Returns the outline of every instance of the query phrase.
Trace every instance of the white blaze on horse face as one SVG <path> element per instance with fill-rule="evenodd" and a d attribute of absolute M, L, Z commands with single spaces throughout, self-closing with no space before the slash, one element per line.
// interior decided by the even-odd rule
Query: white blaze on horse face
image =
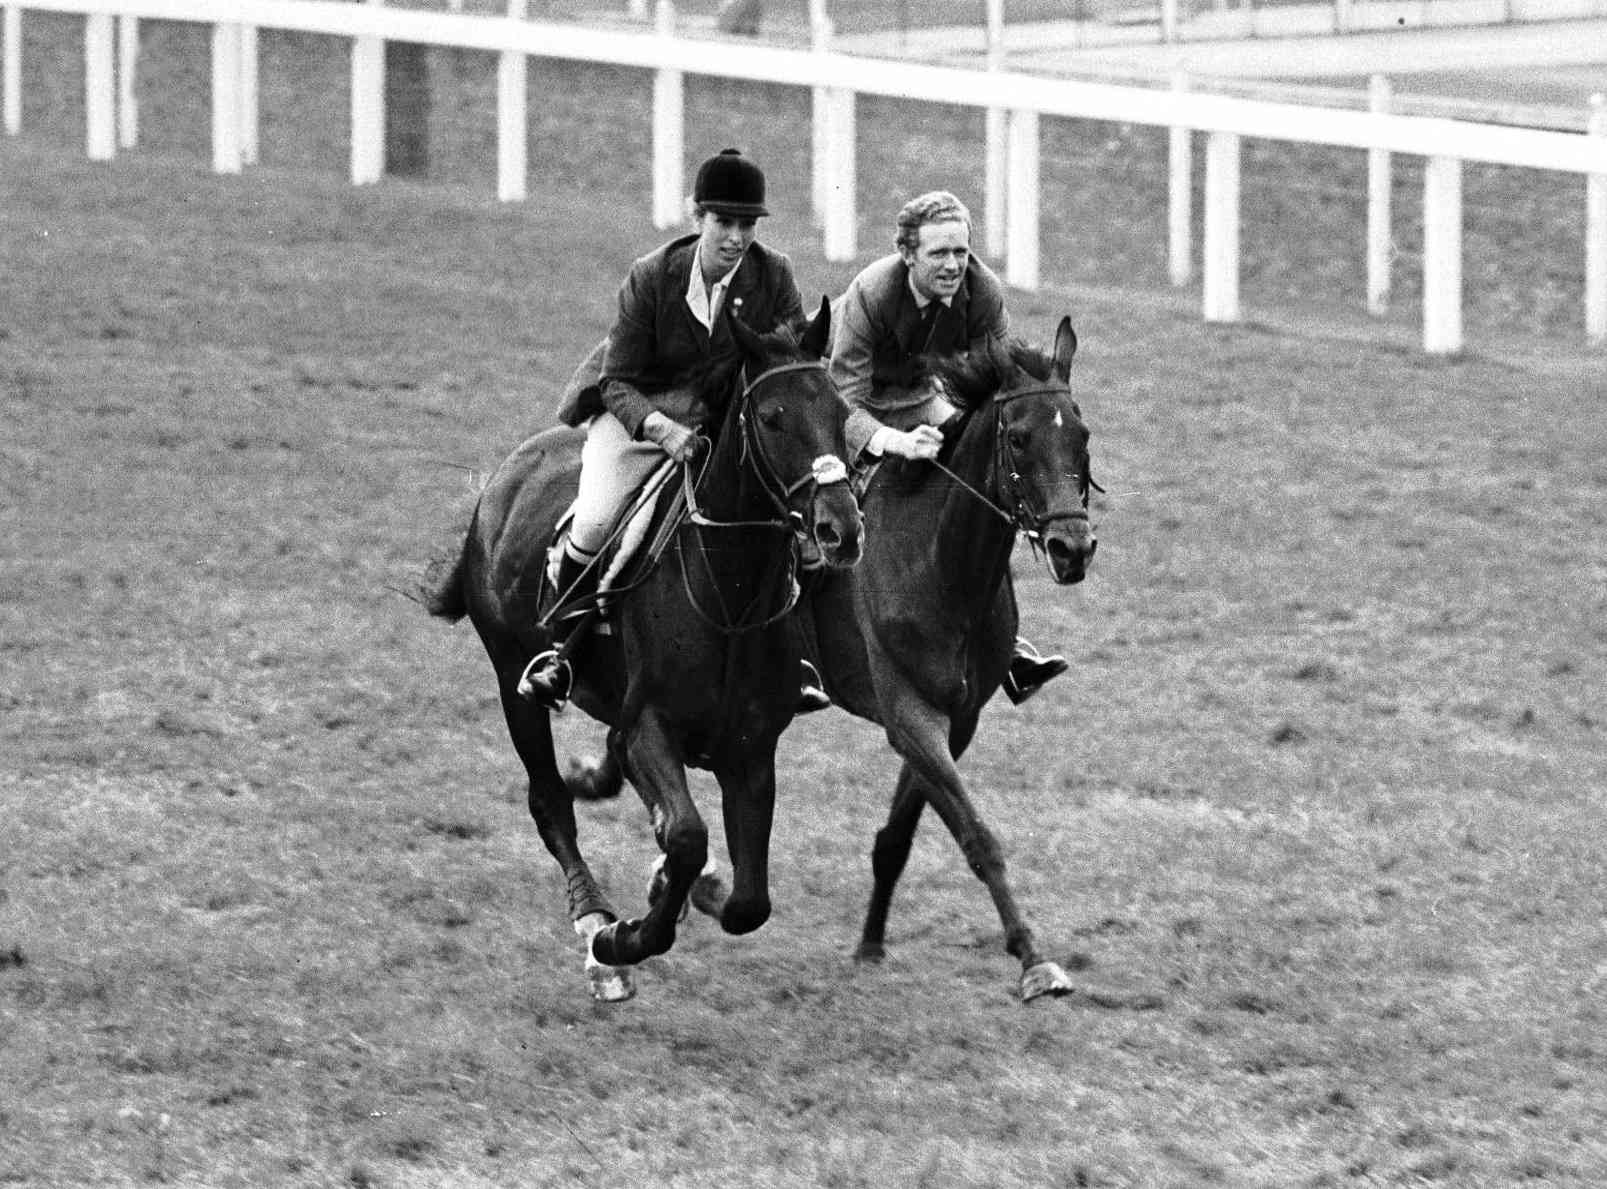
<path fill-rule="evenodd" d="M 1062 410 L 1056 409 L 1053 423 L 1056 428 L 1063 428 L 1064 424 Z"/>

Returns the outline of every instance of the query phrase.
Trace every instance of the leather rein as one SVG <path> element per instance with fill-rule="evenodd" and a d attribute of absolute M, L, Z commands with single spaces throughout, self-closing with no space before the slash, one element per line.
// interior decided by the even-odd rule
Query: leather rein
<path fill-rule="evenodd" d="M 827 366 L 821 361 L 795 361 L 768 368 L 746 384 L 738 397 L 739 465 L 749 468 L 777 513 L 775 518 L 752 520 L 716 520 L 705 513 L 697 501 L 697 486 L 707 469 L 701 469 L 694 477 L 692 465 L 682 467 L 688 521 L 700 529 L 768 530 L 784 537 L 782 587 L 786 594 L 778 608 L 762 616 L 756 608 L 760 597 L 734 613 L 724 598 L 700 534 L 696 551 L 720 605 L 714 613 L 704 606 L 693 589 L 680 536 L 676 545 L 682 561 L 682 581 L 690 604 L 703 620 L 722 634 L 734 635 L 772 626 L 794 609 L 802 589 L 797 579 L 798 553 L 793 540 L 808 538 L 803 515 L 792 507 L 794 496 L 808 488 L 811 501 L 820 487 L 849 480 L 847 468 L 834 454 L 814 458 L 809 472 L 789 482 L 781 477 L 750 414 L 750 397 L 763 384 L 782 375 L 804 371 L 827 373 Z"/>

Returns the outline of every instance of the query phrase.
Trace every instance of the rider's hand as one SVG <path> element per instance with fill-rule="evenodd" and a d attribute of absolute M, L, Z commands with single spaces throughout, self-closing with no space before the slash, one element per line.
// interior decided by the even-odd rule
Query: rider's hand
<path fill-rule="evenodd" d="M 882 444 L 883 452 L 914 460 L 929 460 L 936 459 L 943 443 L 943 435 L 935 426 L 921 425 L 909 431 L 893 431 Z"/>
<path fill-rule="evenodd" d="M 653 442 L 675 461 L 683 463 L 692 461 L 700 451 L 701 440 L 695 432 L 655 409 L 642 421 L 642 436 Z"/>

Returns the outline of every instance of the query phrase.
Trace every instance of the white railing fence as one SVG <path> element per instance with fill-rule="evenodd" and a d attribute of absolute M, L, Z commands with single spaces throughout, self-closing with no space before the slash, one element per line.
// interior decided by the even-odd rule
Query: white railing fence
<path fill-rule="evenodd" d="M 1193 280 L 1191 156 L 1194 132 L 1206 136 L 1201 276 L 1204 319 L 1225 324 L 1240 320 L 1240 143 L 1246 137 L 1353 148 L 1369 153 L 1368 306 L 1377 313 L 1388 307 L 1390 158 L 1397 153 L 1425 157 L 1423 345 L 1428 353 L 1455 353 L 1463 348 L 1461 162 L 1470 160 L 1585 175 L 1586 332 L 1593 341 L 1607 341 L 1607 117 L 1599 100 L 1587 134 L 1549 131 L 1390 113 L 1387 87 L 1375 85 L 1372 111 L 1350 111 L 1191 92 L 1182 78 L 1169 90 L 1031 76 L 1002 70 L 968 71 L 913 63 L 851 57 L 828 50 L 829 23 L 819 8 L 816 47 L 805 51 L 750 44 L 740 54 L 711 53 L 708 43 L 674 37 L 672 0 L 658 0 L 655 32 L 604 30 L 525 20 L 526 0 L 509 0 L 503 17 L 384 8 L 378 0 L 231 0 L 227 21 L 220 21 L 216 0 L 33 0 L 4 6 L 4 128 L 15 135 L 22 127 L 21 25 L 24 8 L 85 15 L 86 144 L 89 157 L 102 161 L 137 143 L 137 115 L 132 100 L 140 18 L 212 24 L 212 158 L 217 172 L 235 173 L 257 159 L 257 28 L 322 33 L 351 39 L 351 179 L 356 185 L 376 182 L 383 173 L 385 128 L 384 43 L 388 40 L 486 51 L 498 54 L 498 195 L 515 202 L 527 193 L 525 70 L 531 56 L 639 67 L 654 72 L 652 218 L 662 228 L 684 217 L 684 75 L 708 75 L 810 88 L 814 97 L 814 200 L 829 261 L 856 257 L 855 104 L 860 93 L 977 107 L 989 112 L 985 228 L 987 250 L 1003 257 L 1006 281 L 1028 291 L 1039 287 L 1039 120 L 1044 116 L 1150 125 L 1171 129 L 1170 276 L 1179 286 Z"/>

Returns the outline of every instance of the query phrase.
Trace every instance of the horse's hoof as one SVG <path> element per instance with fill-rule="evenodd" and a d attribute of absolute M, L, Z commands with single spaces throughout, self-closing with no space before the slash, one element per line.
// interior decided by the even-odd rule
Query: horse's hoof
<path fill-rule="evenodd" d="M 717 862 L 711 857 L 706 862 L 677 918 L 677 924 L 684 923 L 694 905 L 706 913 L 717 916 L 725 895 L 724 885 L 719 875 Z M 666 872 L 667 856 L 660 854 L 652 865 L 647 894 L 649 906 L 655 905 L 667 889 L 668 877 Z"/>
<path fill-rule="evenodd" d="M 1021 998 L 1024 1003 L 1044 995 L 1062 996 L 1074 993 L 1076 989 L 1072 981 L 1064 969 L 1056 963 L 1045 960 L 1024 971 L 1021 980 Z"/>
<path fill-rule="evenodd" d="M 598 961 L 588 950 L 585 966 L 592 998 L 599 1002 L 620 1002 L 631 999 L 635 994 L 634 974 L 632 966 L 608 966 Z"/>
<path fill-rule="evenodd" d="M 592 944 L 597 934 L 614 925 L 616 920 L 603 912 L 590 913 L 574 922 L 575 932 L 585 940 L 586 948 L 585 968 L 592 998 L 600 1002 L 617 1002 L 631 999 L 635 993 L 633 967 L 609 965 L 598 960 L 592 950 Z"/>
<path fill-rule="evenodd" d="M 618 785 L 612 785 L 602 779 L 605 764 L 597 758 L 589 755 L 577 758 L 570 757 L 563 778 L 572 798 L 579 800 L 604 800 L 617 796 L 621 790 Z"/>
<path fill-rule="evenodd" d="M 618 961 L 619 931 L 624 928 L 639 930 L 642 922 L 633 920 L 624 922 L 616 921 L 599 930 L 591 936 L 588 948 L 589 957 L 602 965 L 624 967 L 632 964 Z"/>
<path fill-rule="evenodd" d="M 856 962 L 863 964 L 879 964 L 885 959 L 886 953 L 885 947 L 879 943 L 868 943 L 861 941 L 854 951 L 854 958 Z"/>

